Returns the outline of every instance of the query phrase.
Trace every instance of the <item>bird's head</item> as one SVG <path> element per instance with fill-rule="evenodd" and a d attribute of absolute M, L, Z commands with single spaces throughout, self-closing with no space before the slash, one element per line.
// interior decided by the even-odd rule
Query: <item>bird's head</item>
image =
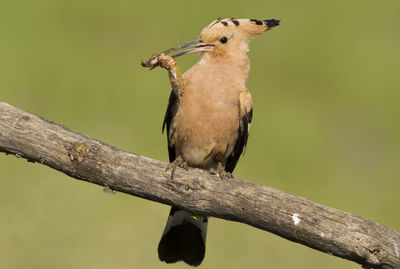
<path fill-rule="evenodd" d="M 271 19 L 267 20 L 245 19 L 217 19 L 203 29 L 199 39 L 192 41 L 168 50 L 164 52 L 166 54 L 186 48 L 186 49 L 172 56 L 177 57 L 188 53 L 197 52 L 202 52 L 204 57 L 214 57 L 231 58 L 247 56 L 248 48 L 248 43 L 250 39 L 274 27 L 279 25 L 280 20 Z"/>
<path fill-rule="evenodd" d="M 216 20 L 202 30 L 200 37 L 201 42 L 204 43 L 206 48 L 211 48 L 208 51 L 208 55 L 212 57 L 216 57 L 233 58 L 247 55 L 248 49 L 248 45 L 250 38 L 258 35 L 278 25 L 279 25 L 279 20 L 264 20 L 264 21 L 253 19 L 226 19 L 222 20 Z"/>

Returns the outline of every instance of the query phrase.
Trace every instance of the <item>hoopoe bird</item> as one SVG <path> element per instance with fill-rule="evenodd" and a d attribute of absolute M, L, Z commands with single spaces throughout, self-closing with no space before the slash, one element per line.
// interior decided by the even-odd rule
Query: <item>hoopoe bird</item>
<path fill-rule="evenodd" d="M 249 52 L 249 39 L 279 25 L 279 20 L 234 19 L 217 19 L 203 29 L 199 39 L 168 50 L 163 53 L 153 56 L 147 61 L 142 62 L 143 66 L 152 68 L 159 66 L 167 70 L 172 88 L 162 129 L 166 129 L 170 164 L 167 169 L 171 169 L 171 179 L 177 166 L 185 169 L 190 166 L 209 170 L 213 174 L 218 174 L 223 180 L 232 177 L 232 173 L 247 142 L 253 115 L 252 100 L 250 93 L 246 87 L 249 68 L 248 52 Z M 188 212 L 172 206 L 158 249 L 159 259 L 168 263 L 183 261 L 192 266 L 198 266 L 204 258 L 208 217 L 204 216 L 194 216 Z M 201 60 L 182 75 L 174 58 L 192 52 L 202 52 Z M 166 55 L 184 48 L 188 48 L 172 56 Z"/>

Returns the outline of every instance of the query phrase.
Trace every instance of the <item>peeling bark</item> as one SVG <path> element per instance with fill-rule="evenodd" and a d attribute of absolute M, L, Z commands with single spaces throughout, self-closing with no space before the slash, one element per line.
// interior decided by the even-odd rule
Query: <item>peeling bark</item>
<path fill-rule="evenodd" d="M 0 151 L 46 165 L 75 178 L 97 184 L 111 189 L 147 199 L 185 209 L 199 215 L 205 215 L 248 224 L 254 227 L 268 231 L 287 239 L 330 254 L 359 263 L 365 268 L 400 268 L 400 234 L 376 222 L 315 203 L 302 197 L 295 196 L 269 187 L 234 178 L 221 182 L 220 178 L 200 169 L 190 168 L 188 172 L 183 169 L 177 169 L 173 181 L 165 170 L 167 163 L 123 151 L 86 136 L 72 131 L 62 125 L 53 123 L 37 116 L 13 107 L 5 103 L 0 103 Z"/>

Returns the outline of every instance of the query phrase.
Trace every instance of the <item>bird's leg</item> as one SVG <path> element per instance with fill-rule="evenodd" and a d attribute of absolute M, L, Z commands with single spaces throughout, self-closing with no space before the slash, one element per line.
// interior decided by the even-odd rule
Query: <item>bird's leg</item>
<path fill-rule="evenodd" d="M 176 167 L 180 167 L 186 170 L 187 172 L 188 168 L 188 163 L 185 161 L 181 155 L 179 155 L 173 162 L 169 163 L 165 171 L 169 171 L 167 170 L 171 169 L 171 175 L 170 179 L 172 180 L 175 174 L 175 171 Z"/>
<path fill-rule="evenodd" d="M 166 55 L 163 53 L 157 55 L 153 55 L 149 60 L 142 62 L 142 66 L 146 67 L 150 67 L 152 69 L 158 66 L 167 70 L 168 72 L 170 83 L 175 94 L 178 98 L 178 101 L 182 96 L 184 92 L 184 83 L 182 75 L 178 66 L 175 59 L 173 57 Z"/>
<path fill-rule="evenodd" d="M 227 178 L 233 178 L 233 177 L 232 173 L 225 171 L 225 169 L 224 165 L 220 162 L 219 161 L 216 169 L 214 168 L 209 169 L 209 173 L 215 175 L 217 175 L 218 174 L 222 180 L 226 179 Z"/>

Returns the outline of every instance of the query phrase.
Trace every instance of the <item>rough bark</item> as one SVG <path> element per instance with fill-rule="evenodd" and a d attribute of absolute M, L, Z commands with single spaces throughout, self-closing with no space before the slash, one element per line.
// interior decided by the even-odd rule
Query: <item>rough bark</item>
<path fill-rule="evenodd" d="M 220 178 L 199 169 L 177 169 L 174 179 L 170 179 L 170 173 L 165 171 L 167 163 L 123 151 L 86 136 L 72 131 L 62 125 L 50 122 L 42 118 L 15 108 L 5 103 L 0 103 L 0 151 L 46 165 L 62 172 L 74 178 L 105 186 L 115 190 L 154 201 L 179 207 L 200 215 L 206 215 L 247 224 L 273 233 L 287 239 L 330 254 L 356 262 L 367 268 L 400 268 L 400 234 L 376 222 L 315 203 L 302 197 L 296 196 L 265 186 L 238 179 L 230 179 L 222 182 Z"/>

